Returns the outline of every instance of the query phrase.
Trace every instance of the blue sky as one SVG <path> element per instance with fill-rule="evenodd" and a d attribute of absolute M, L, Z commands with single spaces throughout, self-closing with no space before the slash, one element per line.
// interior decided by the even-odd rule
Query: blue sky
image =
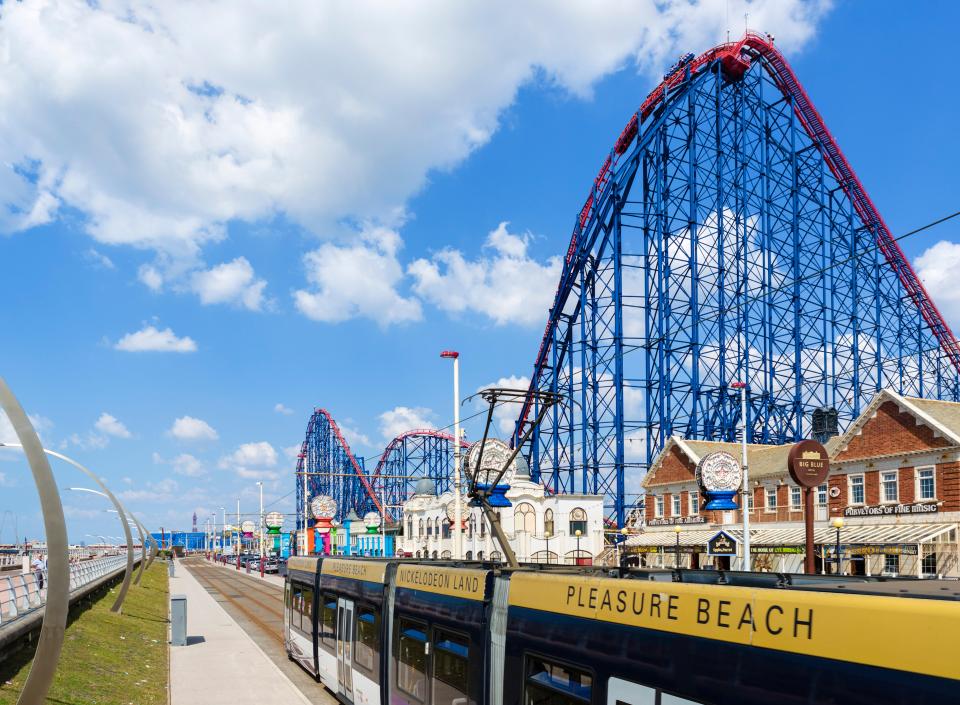
<path fill-rule="evenodd" d="M 394 432 L 425 423 L 441 427 L 451 422 L 450 366 L 437 356 L 445 348 L 461 351 L 464 394 L 502 379 L 529 375 L 574 218 L 602 159 L 632 112 L 681 51 L 701 52 L 743 26 L 743 2 L 628 4 L 603 12 L 589 2 L 546 13 L 535 5 L 498 11 L 415 3 L 370 23 L 353 4 L 237 18 L 226 5 L 149 7 L 120 2 L 89 6 L 53 1 L 7 7 L 0 21 L 0 94 L 4 99 L 0 284 L 6 302 L 0 371 L 34 417 L 46 444 L 96 468 L 152 527 L 186 528 L 195 509 L 203 519 L 219 507 L 255 509 L 257 477 L 266 480 L 266 503 L 292 512 L 293 459 L 313 406 L 328 408 L 360 455 L 375 459 Z M 949 67 L 959 11 L 952 3 L 931 3 L 925 13 L 904 12 L 898 3 L 755 2 L 748 6 L 750 27 L 771 31 L 896 235 L 958 209 L 954 118 L 959 106 Z M 948 276 L 960 259 L 958 226 L 949 224 L 902 243 L 953 326 L 960 326 L 960 300 Z M 42 525 L 26 465 L 8 452 L 0 461 L 1 542 L 11 540 L 14 513 L 20 534 L 39 535 Z M 117 533 L 97 498 L 64 493 L 71 538 Z M 56 465 L 61 486 L 83 484 L 68 467 Z"/>

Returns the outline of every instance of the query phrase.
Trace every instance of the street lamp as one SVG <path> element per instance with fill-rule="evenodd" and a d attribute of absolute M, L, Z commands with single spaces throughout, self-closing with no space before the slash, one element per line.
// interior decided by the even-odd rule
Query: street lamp
<path fill-rule="evenodd" d="M 462 507 L 460 463 L 461 457 L 460 447 L 459 386 L 459 352 L 448 350 L 441 352 L 441 358 L 453 360 L 453 373 L 454 381 L 453 385 L 454 403 L 454 470 L 453 474 L 454 488 L 454 558 L 460 561 L 463 557 L 462 530 L 461 522 L 462 516 Z"/>
<path fill-rule="evenodd" d="M 742 528 L 743 538 L 742 542 L 743 558 L 741 569 L 747 571 L 751 569 L 750 549 L 749 508 L 748 494 L 750 491 L 747 446 L 747 383 L 738 381 L 731 384 L 731 388 L 739 390 L 741 395 L 741 409 L 742 453 L 741 463 L 742 469 L 742 489 L 740 507 L 742 518 Z"/>
<path fill-rule="evenodd" d="M 259 488 L 259 499 L 260 503 L 259 520 L 259 551 L 260 557 L 259 564 L 260 574 L 262 578 L 265 572 L 264 567 L 264 549 L 263 530 L 264 526 L 263 507 L 263 481 L 259 481 L 256 483 Z"/>
<path fill-rule="evenodd" d="M 620 544 L 625 544 L 629 533 L 627 527 L 622 527 L 619 533 L 622 538 L 615 536 L 615 558 L 618 568 L 622 563 Z"/>
<path fill-rule="evenodd" d="M 546 551 L 546 560 L 549 565 L 550 560 L 549 541 L 552 533 L 548 530 L 545 531 Z"/>
<path fill-rule="evenodd" d="M 680 533 L 682 529 L 680 525 L 675 525 L 674 530 L 676 539 L 675 546 L 675 567 L 680 569 Z"/>
<path fill-rule="evenodd" d="M 582 533 L 580 529 L 575 530 L 575 534 L 577 541 L 577 550 L 575 562 L 576 566 L 580 564 L 580 541 Z"/>
<path fill-rule="evenodd" d="M 844 525 L 844 521 L 842 517 L 837 517 L 831 520 L 831 524 L 836 530 L 836 547 L 835 551 L 836 569 L 836 574 L 840 576 L 842 567 L 841 558 L 841 553 L 840 534 L 841 530 Z"/>

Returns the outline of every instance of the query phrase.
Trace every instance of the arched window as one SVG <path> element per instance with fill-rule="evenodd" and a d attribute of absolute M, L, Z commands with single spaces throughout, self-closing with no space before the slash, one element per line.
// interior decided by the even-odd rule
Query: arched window
<path fill-rule="evenodd" d="M 418 550 L 415 555 L 417 559 L 421 557 L 421 552 Z"/>
<path fill-rule="evenodd" d="M 533 533 L 535 530 L 536 517 L 534 507 L 530 504 L 525 502 L 516 506 L 514 512 L 514 532 L 526 532 Z"/>
<path fill-rule="evenodd" d="M 472 540 L 476 527 L 476 522 L 475 515 L 471 514 L 468 520 L 467 527 L 467 537 Z"/>
<path fill-rule="evenodd" d="M 447 519 L 445 519 L 442 524 L 442 536 L 445 540 L 451 538 L 451 522 Z"/>
<path fill-rule="evenodd" d="M 534 553 L 531 558 L 533 562 L 544 563 L 550 563 L 554 564 L 558 563 L 558 556 L 557 552 L 541 550 Z"/>
<path fill-rule="evenodd" d="M 426 521 L 426 536 L 428 537 L 432 537 L 433 531 L 433 524 L 432 520 L 428 519 Z"/>
<path fill-rule="evenodd" d="M 554 513 L 552 509 L 546 509 L 544 516 L 544 531 L 546 536 L 555 536 L 554 519 Z"/>
<path fill-rule="evenodd" d="M 569 519 L 569 531 L 570 535 L 575 535 L 577 531 L 581 531 L 581 535 L 585 535 L 587 531 L 587 513 L 581 508 L 577 507 L 570 512 Z"/>
<path fill-rule="evenodd" d="M 479 561 L 483 561 L 483 551 L 479 551 L 477 554 L 477 560 Z"/>
<path fill-rule="evenodd" d="M 432 553 L 432 559 L 436 560 L 438 556 L 438 553 L 435 549 Z"/>
<path fill-rule="evenodd" d="M 441 553 L 441 559 L 445 560 L 449 560 L 452 558 L 452 554 L 450 550 L 446 550 Z"/>
<path fill-rule="evenodd" d="M 593 561 L 592 555 L 590 552 L 583 550 L 578 551 L 574 550 L 566 553 L 564 563 L 572 565 L 592 565 Z"/>
<path fill-rule="evenodd" d="M 407 529 L 406 533 L 408 539 L 413 537 L 413 521 L 412 517 L 408 517 L 406 523 Z"/>
<path fill-rule="evenodd" d="M 419 518 L 418 532 L 417 536 L 423 536 L 424 534 L 424 521 L 422 517 L 420 520 Z"/>
<path fill-rule="evenodd" d="M 440 524 L 440 520 L 438 516 L 434 521 L 434 528 L 435 534 L 439 539 L 441 529 Z"/>
<path fill-rule="evenodd" d="M 480 527 L 480 537 L 482 538 L 486 536 L 486 523 L 485 519 L 482 514 L 479 519 Z"/>
<path fill-rule="evenodd" d="M 501 555 L 499 551 L 492 551 L 490 555 L 490 560 L 494 562 L 500 562 L 502 559 Z"/>
<path fill-rule="evenodd" d="M 473 559 L 473 556 L 472 551 L 467 551 L 465 555 L 465 560 L 469 561 Z"/>

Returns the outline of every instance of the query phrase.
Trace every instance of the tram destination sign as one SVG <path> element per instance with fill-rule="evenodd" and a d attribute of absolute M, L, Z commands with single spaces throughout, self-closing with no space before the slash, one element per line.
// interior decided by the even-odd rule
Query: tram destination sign
<path fill-rule="evenodd" d="M 866 517 L 881 516 L 904 515 L 930 514 L 939 512 L 939 506 L 937 502 L 919 502 L 910 504 L 898 504 L 880 505 L 856 507 L 846 507 L 844 510 L 844 517 Z"/>
<path fill-rule="evenodd" d="M 649 526 L 691 525 L 704 524 L 708 522 L 705 516 L 697 515 L 696 516 L 674 517 L 664 517 L 651 519 L 646 523 Z"/>

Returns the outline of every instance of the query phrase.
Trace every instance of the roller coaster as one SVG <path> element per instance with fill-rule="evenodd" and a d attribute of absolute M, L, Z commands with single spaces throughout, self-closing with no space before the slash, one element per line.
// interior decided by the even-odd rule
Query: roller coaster
<path fill-rule="evenodd" d="M 708 440 L 737 441 L 742 426 L 750 443 L 783 443 L 809 436 L 811 411 L 821 406 L 836 409 L 841 427 L 858 415 L 874 392 L 887 387 L 907 396 L 959 400 L 960 346 L 790 66 L 768 36 L 748 32 L 742 39 L 678 61 L 630 119 L 604 161 L 575 222 L 557 290 L 533 368 L 528 396 L 515 425 L 514 442 L 523 436 L 538 411 L 535 391 L 551 392 L 563 397 L 534 432 L 526 452 L 532 475 L 552 492 L 604 494 L 610 521 L 621 527 L 640 498 L 639 484 L 651 460 L 671 435 Z M 309 477 L 308 492 L 335 495 L 341 507 L 380 508 L 385 496 L 389 512 L 411 491 L 411 477 L 428 477 L 443 487 L 452 438 L 438 454 L 404 456 L 401 439 L 390 444 L 373 476 L 351 454 L 328 413 L 312 416 L 297 468 L 338 468 L 336 478 Z M 747 419 L 741 419 L 738 382 L 747 384 Z"/>

